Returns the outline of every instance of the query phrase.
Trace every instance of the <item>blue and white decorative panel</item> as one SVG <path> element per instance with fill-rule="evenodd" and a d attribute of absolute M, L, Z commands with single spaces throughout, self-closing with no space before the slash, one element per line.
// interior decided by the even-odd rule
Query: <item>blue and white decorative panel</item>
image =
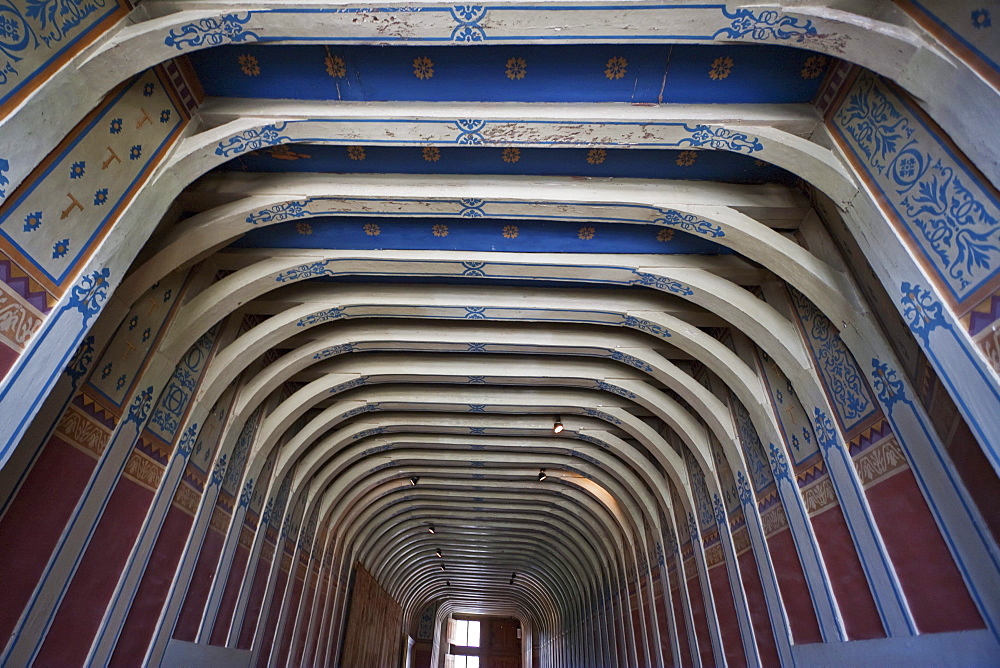
<path fill-rule="evenodd" d="M 695 502 L 698 521 L 703 532 L 714 525 L 714 518 L 710 496 L 706 483 L 704 472 L 688 448 L 684 448 L 684 458 Z"/>
<path fill-rule="evenodd" d="M 65 63 L 74 47 L 104 20 L 116 15 L 124 15 L 124 2 L 120 6 L 118 0 L 0 0 L 0 108 L 44 70 L 58 67 Z"/>
<path fill-rule="evenodd" d="M 273 471 L 276 456 L 276 452 L 272 452 L 257 476 L 257 480 L 253 487 L 253 494 L 247 512 L 259 516 L 264 507 L 265 499 L 271 475 Z"/>
<path fill-rule="evenodd" d="M 860 75 L 831 118 L 831 125 L 863 170 L 863 175 L 880 196 L 899 229 L 922 258 L 928 270 L 955 304 L 960 305 L 993 282 L 1000 263 L 1000 197 L 995 189 L 986 184 L 911 101 L 881 78 L 867 72 Z"/>
<path fill-rule="evenodd" d="M 853 356 L 840 338 L 839 333 L 826 316 L 822 314 L 810 300 L 795 289 L 790 287 L 793 303 L 808 345 L 814 359 L 827 395 L 835 411 L 836 417 L 846 437 L 851 438 L 857 429 L 867 424 L 880 410 L 865 377 L 858 366 Z"/>
<path fill-rule="evenodd" d="M 184 269 L 172 273 L 152 287 L 131 308 L 98 362 L 93 368 L 89 380 L 89 385 L 119 408 L 131 394 L 131 388 L 146 358 L 159 336 L 161 331 L 181 293 L 188 271 Z"/>
<path fill-rule="evenodd" d="M 191 399 L 195 392 L 202 373 L 207 366 L 219 327 L 217 324 L 206 333 L 189 349 L 175 369 L 174 373 L 161 395 L 147 426 L 147 430 L 170 443 L 179 427 Z"/>
<path fill-rule="evenodd" d="M 0 222 L 0 237 L 57 287 L 72 276 L 77 263 L 85 259 L 134 195 L 165 147 L 173 140 L 184 122 L 155 70 L 149 70 L 115 93 L 71 135 L 70 140 L 32 181 L 22 184 L 7 203 L 4 217 Z"/>
<path fill-rule="evenodd" d="M 774 484 L 774 478 L 768 460 L 768 456 L 746 409 L 734 394 L 730 394 L 730 404 L 735 416 L 738 434 L 755 491 L 759 494 Z"/>
<path fill-rule="evenodd" d="M 259 406 L 250 416 L 244 425 L 233 451 L 226 473 L 226 477 L 223 483 L 222 490 L 234 496 L 238 489 L 254 438 L 263 413 L 263 407 Z"/>
<path fill-rule="evenodd" d="M 808 463 L 819 451 L 811 422 L 788 379 L 775 362 L 762 351 L 758 351 L 760 359 L 760 367 L 782 435 L 786 442 L 793 466 L 796 470 Z"/>

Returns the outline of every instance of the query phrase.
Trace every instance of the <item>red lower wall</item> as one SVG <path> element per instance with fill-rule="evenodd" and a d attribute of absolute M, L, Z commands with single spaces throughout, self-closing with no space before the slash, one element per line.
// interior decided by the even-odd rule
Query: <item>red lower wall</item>
<path fill-rule="evenodd" d="M 120 478 L 58 610 L 35 663 L 38 666 L 70 666 L 84 663 L 105 611 L 127 561 L 153 498 L 153 493 L 129 479 Z"/>

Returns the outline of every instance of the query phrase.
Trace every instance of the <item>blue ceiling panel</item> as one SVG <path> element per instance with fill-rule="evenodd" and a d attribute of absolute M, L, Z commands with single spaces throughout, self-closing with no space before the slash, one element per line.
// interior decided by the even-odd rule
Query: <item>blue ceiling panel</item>
<path fill-rule="evenodd" d="M 745 155 L 723 151 L 690 151 L 635 149 L 611 149 L 594 151 L 584 148 L 405 147 L 395 146 L 371 146 L 357 147 L 291 144 L 268 148 L 245 154 L 222 165 L 218 171 L 343 173 L 376 173 L 568 176 L 705 180 L 745 184 L 776 183 L 794 186 L 799 178 L 778 167 Z"/>
<path fill-rule="evenodd" d="M 812 101 L 830 64 L 830 58 L 790 47 L 754 45 L 543 45 L 452 47 L 350 46 L 301 46 L 249 44 L 224 46 L 194 52 L 189 56 L 208 96 L 312 100 L 385 101 L 627 102 L 634 103 L 791 103 Z"/>
<path fill-rule="evenodd" d="M 429 218 L 403 219 L 388 217 L 346 217 L 329 216 L 290 221 L 253 230 L 231 245 L 240 248 L 297 248 L 351 250 L 453 250 L 519 252 L 681 254 L 728 255 L 730 250 L 711 241 L 668 227 L 634 224 L 474 218 Z"/>

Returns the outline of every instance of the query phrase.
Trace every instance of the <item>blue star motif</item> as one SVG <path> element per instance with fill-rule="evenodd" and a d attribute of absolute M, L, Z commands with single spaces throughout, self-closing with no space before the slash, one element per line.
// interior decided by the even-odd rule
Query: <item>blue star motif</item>
<path fill-rule="evenodd" d="M 129 322 L 128 328 L 130 332 L 131 331 L 137 326 L 138 322 L 138 317 L 137 315 L 133 315 Z"/>
<path fill-rule="evenodd" d="M 31 232 L 37 229 L 41 226 L 43 217 L 42 212 L 39 211 L 31 213 L 26 216 L 24 220 L 25 223 L 23 228 L 25 232 Z"/>
<path fill-rule="evenodd" d="M 53 245 L 53 249 L 52 258 L 57 259 L 64 257 L 68 253 L 69 249 L 69 238 L 57 242 Z"/>
<path fill-rule="evenodd" d="M 122 130 L 122 126 L 123 122 L 121 118 L 115 118 L 110 121 L 109 132 L 114 135 L 120 134 Z"/>
<path fill-rule="evenodd" d="M 101 378 L 104 379 L 108 377 L 112 371 L 113 365 L 110 361 L 102 368 Z"/>
<path fill-rule="evenodd" d="M 70 172 L 70 179 L 76 179 L 81 178 L 85 173 L 86 164 L 85 161 L 79 161 L 74 163 L 71 167 Z"/>
<path fill-rule="evenodd" d="M 96 191 L 94 195 L 94 205 L 99 206 L 103 205 L 107 202 L 108 190 L 107 188 L 103 188 Z"/>
<path fill-rule="evenodd" d="M 132 146 L 129 153 L 129 160 L 137 160 L 141 157 L 142 153 L 142 146 L 138 144 Z"/>
<path fill-rule="evenodd" d="M 160 114 L 160 123 L 168 123 L 170 119 L 171 115 L 171 109 L 163 109 Z"/>
<path fill-rule="evenodd" d="M 971 12 L 971 18 L 972 26 L 976 29 L 988 28 L 991 27 L 991 18 L 989 10 L 983 8 L 976 10 Z"/>
<path fill-rule="evenodd" d="M 143 90 L 143 94 L 146 98 L 152 96 L 155 89 L 155 83 L 146 83 Z"/>

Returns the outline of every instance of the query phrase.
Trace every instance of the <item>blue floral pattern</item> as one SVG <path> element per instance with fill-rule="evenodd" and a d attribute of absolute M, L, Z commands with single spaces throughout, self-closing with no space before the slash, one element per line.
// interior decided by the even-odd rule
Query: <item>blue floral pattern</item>
<path fill-rule="evenodd" d="M 920 248 L 941 281 L 958 301 L 968 298 L 993 277 L 1000 264 L 1000 202 L 992 190 L 981 185 L 978 177 L 967 171 L 937 132 L 924 122 L 917 111 L 878 77 L 868 74 L 859 78 L 841 108 L 834 114 L 833 121 L 853 152 L 860 158 L 907 232 Z"/>

